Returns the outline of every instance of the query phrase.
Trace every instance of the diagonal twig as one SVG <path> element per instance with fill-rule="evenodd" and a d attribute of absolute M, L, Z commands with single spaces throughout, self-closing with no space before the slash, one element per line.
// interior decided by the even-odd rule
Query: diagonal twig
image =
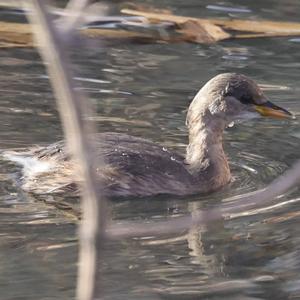
<path fill-rule="evenodd" d="M 276 198 L 295 186 L 299 185 L 300 181 L 300 160 L 284 174 L 275 180 L 264 189 L 257 191 L 254 193 L 238 196 L 238 199 L 233 199 L 230 201 L 223 202 L 219 207 L 213 209 L 193 212 L 193 216 L 190 215 L 181 217 L 172 218 L 167 220 L 148 223 L 130 221 L 109 225 L 106 230 L 106 237 L 113 239 L 126 238 L 130 237 L 147 236 L 179 233 L 187 230 L 193 226 L 201 225 L 210 223 L 225 217 L 230 217 L 231 214 L 236 214 L 266 206 L 274 202 Z"/>
<path fill-rule="evenodd" d="M 106 210 L 105 202 L 101 195 L 94 166 L 99 165 L 94 156 L 93 146 L 87 136 L 87 128 L 83 121 L 83 112 L 87 110 L 86 106 L 88 102 L 83 99 L 83 95 L 74 90 L 73 75 L 70 68 L 69 58 L 63 41 L 60 34 L 52 22 L 51 17 L 46 8 L 43 0 L 24 0 L 24 6 L 35 13 L 27 14 L 31 23 L 41 56 L 47 64 L 46 66 L 48 71 L 59 109 L 68 146 L 79 166 L 79 171 L 84 179 L 82 183 L 82 199 L 81 203 L 82 207 L 83 220 L 79 229 L 80 239 L 79 266 L 77 290 L 77 298 L 81 300 L 89 300 L 94 298 L 95 289 L 96 261 L 99 254 L 97 251 L 97 242 L 105 227 L 105 220 Z"/>

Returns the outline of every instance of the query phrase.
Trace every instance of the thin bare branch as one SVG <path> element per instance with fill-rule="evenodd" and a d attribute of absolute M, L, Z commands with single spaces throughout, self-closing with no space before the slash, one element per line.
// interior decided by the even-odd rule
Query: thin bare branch
<path fill-rule="evenodd" d="M 93 21 L 88 21 L 90 14 L 88 11 L 89 0 L 70 0 L 67 4 L 65 9 L 62 11 L 56 10 L 56 14 L 60 14 L 64 16 L 60 21 L 61 28 L 65 35 L 68 35 L 79 28 L 84 24 Z M 107 4 L 102 3 L 97 5 L 96 14 L 95 12 L 93 20 L 101 20 L 105 14 L 107 10 Z"/>
<path fill-rule="evenodd" d="M 63 23 L 63 29 L 65 32 L 69 32 L 77 29 L 82 19 L 83 15 L 83 13 L 89 3 L 89 0 L 70 0 L 67 5 L 65 9 L 67 16 L 64 18 Z"/>
<path fill-rule="evenodd" d="M 28 6 L 33 13 L 27 15 L 33 26 L 34 34 L 38 44 L 40 53 L 46 63 L 53 89 L 55 93 L 68 145 L 78 163 L 79 171 L 84 179 L 82 183 L 82 209 L 83 219 L 80 229 L 79 275 L 78 273 L 77 297 L 81 300 L 89 300 L 94 298 L 97 251 L 97 237 L 100 237 L 100 229 L 104 230 L 105 220 L 105 201 L 100 198 L 99 183 L 93 166 L 99 165 L 93 156 L 92 146 L 87 138 L 87 129 L 82 118 L 82 113 L 87 110 L 83 105 L 87 105 L 87 101 L 83 99 L 83 95 L 74 90 L 73 76 L 70 70 L 69 58 L 59 33 L 53 24 L 50 15 L 47 11 L 43 0 L 26 0 L 23 5 Z M 99 210 L 101 214 L 99 219 Z"/>
<path fill-rule="evenodd" d="M 235 197 L 235 199 L 229 199 L 217 208 L 204 211 L 193 212 L 193 216 L 190 215 L 182 217 L 178 217 L 158 222 L 157 219 L 154 223 L 133 222 L 127 221 L 120 224 L 113 224 L 108 227 L 106 231 L 106 237 L 113 239 L 143 236 L 148 236 L 179 233 L 187 230 L 193 226 L 207 224 L 225 217 L 231 217 L 231 214 L 235 214 L 266 206 L 274 202 L 276 198 L 280 196 L 287 191 L 300 183 L 300 160 L 293 167 L 284 174 L 275 180 L 268 186 L 266 188 L 247 195 Z"/>
<path fill-rule="evenodd" d="M 268 205 L 274 201 L 276 197 L 280 196 L 290 189 L 296 186 L 300 183 L 300 161 L 298 161 L 287 171 L 283 175 L 276 179 L 269 185 L 264 189 L 251 194 L 239 198 L 233 201 L 229 201 L 224 204 L 222 208 L 222 213 L 227 214 L 236 213 Z"/>

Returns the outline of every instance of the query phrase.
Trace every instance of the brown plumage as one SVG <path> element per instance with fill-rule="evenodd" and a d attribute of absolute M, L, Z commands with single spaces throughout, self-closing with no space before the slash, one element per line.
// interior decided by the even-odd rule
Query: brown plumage
<path fill-rule="evenodd" d="M 217 76 L 210 80 L 196 95 L 189 108 L 187 116 L 187 124 L 189 132 L 189 142 L 186 157 L 172 152 L 160 145 L 144 139 L 123 134 L 115 133 L 100 133 L 92 137 L 96 144 L 97 154 L 104 162 L 104 167 L 96 170 L 103 184 L 104 193 L 108 196 L 146 196 L 160 194 L 186 195 L 196 193 L 207 193 L 212 192 L 226 185 L 232 179 L 226 156 L 223 150 L 222 139 L 224 129 L 236 118 L 246 113 L 267 115 L 279 117 L 291 117 L 289 112 L 269 102 L 255 83 L 245 76 L 232 73 L 225 73 Z M 6 157 L 24 165 L 23 188 L 28 191 L 35 193 L 44 193 L 59 192 L 78 189 L 76 183 L 81 178 L 76 178 L 76 167 L 65 149 L 64 142 L 62 141 L 46 147 L 42 147 L 19 153 L 7 153 Z M 32 160 L 30 164 L 26 163 L 26 159 Z"/>

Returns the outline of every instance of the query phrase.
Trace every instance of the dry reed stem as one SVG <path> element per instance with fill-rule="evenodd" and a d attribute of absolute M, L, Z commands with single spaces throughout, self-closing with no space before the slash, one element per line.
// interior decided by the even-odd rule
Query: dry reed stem
<path fill-rule="evenodd" d="M 93 156 L 92 146 L 87 138 L 87 134 L 89 131 L 83 121 L 83 112 L 92 109 L 82 106 L 88 103 L 79 92 L 74 90 L 73 75 L 70 69 L 71 66 L 64 41 L 62 33 L 57 30 L 53 23 L 43 0 L 28 0 L 23 2 L 25 7 L 29 7 L 32 13 L 28 13 L 28 17 L 33 26 L 34 34 L 41 56 L 45 62 L 56 98 L 68 146 L 79 166 L 79 171 L 84 179 L 82 183 L 82 199 L 81 203 L 82 209 L 83 219 L 79 228 L 80 245 L 79 256 L 79 267 L 77 287 L 77 298 L 81 300 L 90 300 L 94 298 L 95 289 L 96 267 L 96 263 L 99 252 L 97 248 L 97 242 L 105 228 L 105 218 L 106 212 L 104 199 L 100 197 L 101 195 L 94 166 L 99 164 Z"/>

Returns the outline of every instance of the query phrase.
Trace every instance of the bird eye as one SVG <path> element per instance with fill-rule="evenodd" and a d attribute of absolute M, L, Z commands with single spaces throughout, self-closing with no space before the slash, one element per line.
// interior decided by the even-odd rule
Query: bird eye
<path fill-rule="evenodd" d="M 253 98 L 248 94 L 243 94 L 245 95 L 242 95 L 239 99 L 241 103 L 246 104 L 254 104 Z"/>

